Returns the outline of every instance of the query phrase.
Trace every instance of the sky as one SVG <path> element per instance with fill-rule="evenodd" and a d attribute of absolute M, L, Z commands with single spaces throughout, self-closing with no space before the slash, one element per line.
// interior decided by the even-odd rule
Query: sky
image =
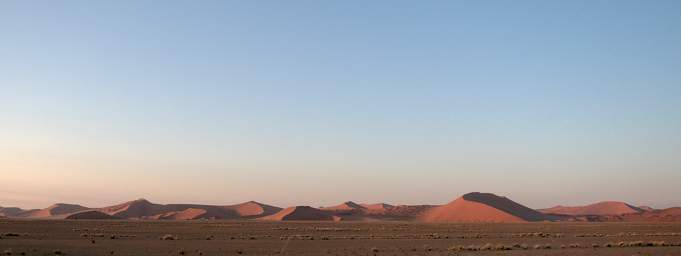
<path fill-rule="evenodd" d="M 442 204 L 471 191 L 493 192 L 534 208 L 612 200 L 656 207 L 681 206 L 681 11 L 681 1 L 616 1 L 586 0 L 564 1 L 260 1 L 11 1 L 0 1 L 0 205 L 41 208 L 57 202 L 71 202 L 96 207 L 142 198 L 161 203 L 228 204 L 254 200 L 279 206 L 306 205 L 332 205 L 346 201 L 406 204 Z"/>

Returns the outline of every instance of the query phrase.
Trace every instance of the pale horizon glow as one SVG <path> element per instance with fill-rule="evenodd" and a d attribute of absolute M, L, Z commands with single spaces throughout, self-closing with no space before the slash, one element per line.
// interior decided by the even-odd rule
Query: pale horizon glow
<path fill-rule="evenodd" d="M 0 205 L 39 209 L 60 202 L 99 207 L 142 198 L 159 203 L 233 204 L 253 200 L 282 207 L 297 205 L 333 205 L 350 200 L 362 203 L 443 204 L 472 191 L 496 193 L 533 208 L 586 204 L 608 200 L 664 208 L 681 204 L 681 1 L 635 1 L 370 1 L 163 1 L 2 1 L 0 10 Z"/>

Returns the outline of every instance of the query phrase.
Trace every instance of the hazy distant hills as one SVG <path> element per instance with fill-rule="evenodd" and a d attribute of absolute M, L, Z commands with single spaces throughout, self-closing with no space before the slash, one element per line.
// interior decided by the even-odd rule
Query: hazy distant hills
<path fill-rule="evenodd" d="M 441 223 L 448 222 L 460 223 L 471 222 L 512 223 L 552 221 L 658 221 L 662 222 L 681 221 L 681 208 L 655 209 L 644 206 L 636 207 L 622 202 L 606 201 L 583 206 L 556 206 L 551 208 L 535 210 L 507 198 L 488 193 L 475 192 L 466 194 L 444 205 L 393 205 L 384 203 L 364 204 L 349 201 L 333 206 L 315 208 L 308 206 L 298 206 L 282 208 L 252 201 L 234 205 L 166 204 L 156 204 L 144 199 L 140 199 L 100 208 L 91 208 L 75 204 L 56 204 L 44 209 L 25 210 L 14 207 L 0 207 L 0 217 L 36 219 L 124 219 L 147 220 L 191 220 L 206 219 L 272 221 L 370 221 L 393 220 Z"/>

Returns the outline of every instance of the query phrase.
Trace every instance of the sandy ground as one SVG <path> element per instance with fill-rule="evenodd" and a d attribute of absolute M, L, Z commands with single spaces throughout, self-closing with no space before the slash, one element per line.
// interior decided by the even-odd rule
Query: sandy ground
<path fill-rule="evenodd" d="M 0 254 L 5 255 L 237 255 L 628 255 L 681 255 L 681 246 L 666 246 L 670 244 L 681 243 L 681 223 L 542 223 L 520 224 L 426 224 L 399 222 L 348 222 L 344 223 L 320 222 L 269 222 L 247 221 L 243 222 L 227 221 L 126 221 L 42 220 L 16 220 L 0 219 Z M 636 241 L 645 241 L 644 245 L 621 247 L 617 244 L 624 241 L 627 245 Z M 480 251 L 460 250 L 468 246 L 487 250 Z M 160 240 L 164 236 L 173 240 Z M 503 246 L 511 250 L 498 250 Z M 658 241 L 648 246 L 648 241 Z M 486 243 L 490 245 L 491 249 L 485 248 Z M 534 249 L 539 244 L 542 249 Z M 610 242 L 613 247 L 606 247 Z"/>

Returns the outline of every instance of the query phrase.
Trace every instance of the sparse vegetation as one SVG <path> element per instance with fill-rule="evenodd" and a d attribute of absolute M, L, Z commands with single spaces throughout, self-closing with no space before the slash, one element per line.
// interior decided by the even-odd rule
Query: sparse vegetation
<path fill-rule="evenodd" d="M 176 236 L 170 234 L 166 234 L 161 237 L 160 236 L 160 240 L 178 240 Z"/>
<path fill-rule="evenodd" d="M 74 228 L 71 221 L 69 226 L 65 229 L 71 238 L 80 236 L 78 243 L 97 243 L 97 247 L 117 245 L 128 240 L 142 241 L 148 239 L 167 244 L 167 250 L 162 253 L 157 251 L 153 254 L 172 255 L 214 255 L 215 248 L 189 248 L 177 249 L 182 244 L 161 242 L 157 240 L 176 240 L 181 235 L 186 241 L 211 240 L 218 238 L 233 238 L 236 242 L 211 242 L 206 244 L 210 246 L 220 246 L 222 253 L 216 255 L 251 255 L 251 249 L 258 248 L 254 255 L 294 255 L 300 247 L 280 249 L 256 246 L 271 244 L 287 244 L 287 241 L 272 243 L 273 240 L 305 240 L 313 255 L 343 256 L 416 255 L 448 255 L 501 254 L 505 251 L 519 251 L 512 254 L 544 254 L 550 251 L 567 250 L 557 254 L 582 255 L 590 255 L 595 253 L 607 255 L 616 248 L 627 255 L 654 249 L 663 253 L 671 252 L 681 245 L 680 241 L 669 241 L 675 233 L 664 230 L 649 236 L 644 236 L 645 232 L 636 232 L 628 231 L 635 227 L 616 224 L 599 224 L 600 230 L 588 225 L 588 232 L 580 231 L 581 226 L 571 226 L 571 232 L 562 231 L 560 225 L 554 224 L 543 226 L 539 224 L 529 224 L 525 226 L 514 226 L 513 229 L 525 229 L 529 232 L 503 233 L 510 228 L 502 224 L 449 224 L 434 226 L 422 226 L 418 224 L 370 223 L 334 223 L 338 228 L 323 226 L 310 226 L 306 223 L 285 223 L 287 228 L 272 228 L 279 224 L 253 222 L 247 223 L 176 222 L 159 224 L 152 222 L 115 222 L 102 224 L 102 228 Z M 26 239 L 44 239 L 57 238 L 51 234 L 64 234 L 63 230 L 50 234 L 54 227 L 49 227 L 45 235 L 23 236 L 24 228 L 6 228 L 23 232 L 4 232 L 0 251 L 5 250 L 16 241 L 20 243 Z M 43 252 L 27 251 L 27 255 L 63 255 L 52 252 L 52 248 L 41 248 Z M 122 255 L 135 255 L 125 247 L 115 253 Z M 21 234 L 17 240 L 4 237 L 6 233 Z M 642 225 L 642 230 L 650 230 L 662 225 Z M 669 230 L 681 230 L 681 225 L 670 224 Z M 641 238 L 648 237 L 652 239 L 625 240 L 631 236 Z M 443 246 L 443 241 L 424 242 L 430 240 L 444 240 L 452 242 Z M 22 255 L 17 246 L 11 255 Z M 112 248 L 104 248 L 106 254 L 114 254 Z M 367 240 L 381 240 L 378 244 L 373 245 Z M 121 242 L 110 243 L 106 241 L 112 239 L 121 240 Z M 95 241 L 96 237 L 103 237 L 101 241 Z M 667 238 L 659 234 L 671 234 Z M 139 225 L 144 225 L 144 229 L 139 229 Z M 189 228 L 200 224 L 199 228 Z M 535 230 L 542 230 L 542 232 L 531 232 Z M 593 234 L 600 237 L 595 240 Z M 384 246 L 391 243 L 396 246 Z M 70 255 L 79 255 L 73 251 Z M 70 251 L 71 247 L 62 248 Z M 361 224 L 363 228 L 355 228 Z M 627 232 L 619 232 L 625 228 Z M 165 247 L 154 245 L 158 248 Z"/>

